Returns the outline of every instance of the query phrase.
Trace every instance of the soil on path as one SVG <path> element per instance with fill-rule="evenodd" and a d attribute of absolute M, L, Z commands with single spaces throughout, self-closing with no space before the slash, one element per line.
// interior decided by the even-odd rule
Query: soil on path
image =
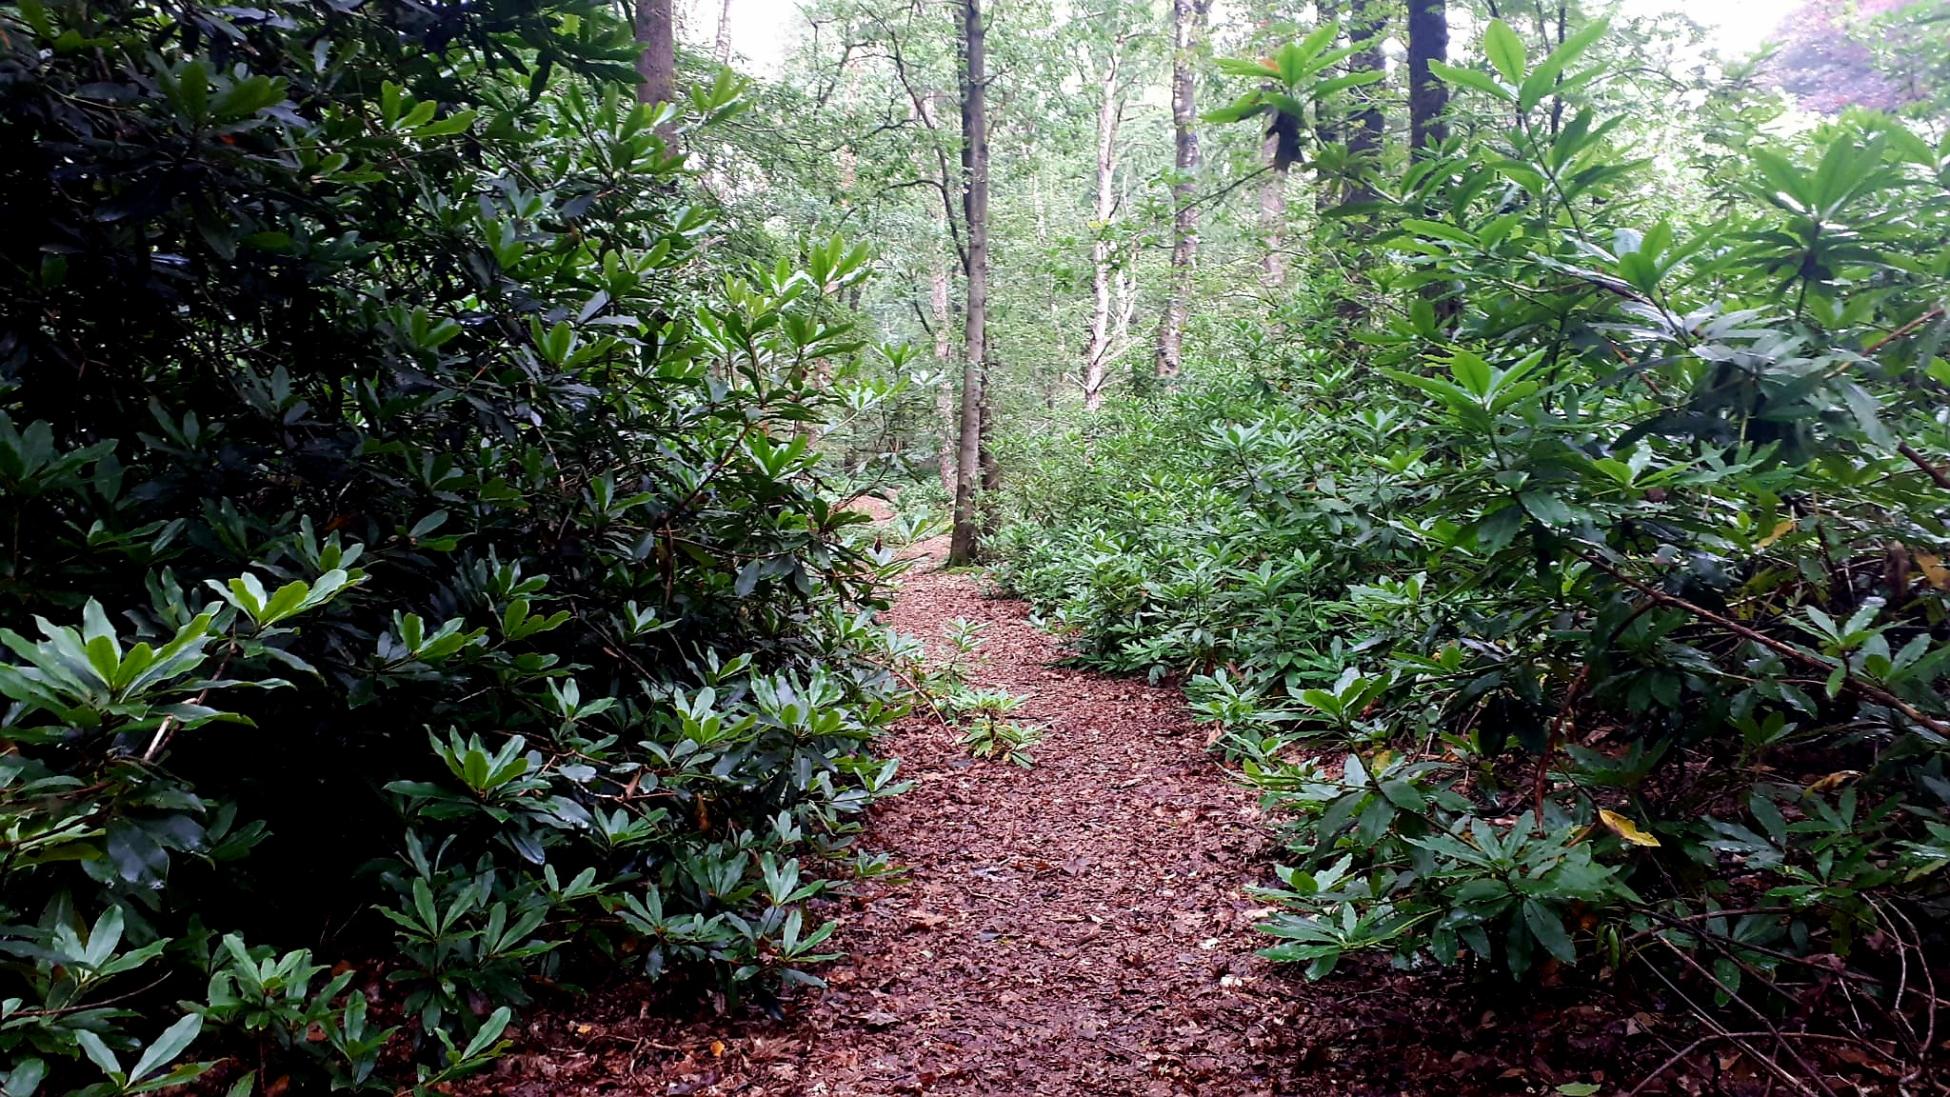
<path fill-rule="evenodd" d="M 519 1095 L 696 1093 L 868 1097 L 893 1094 L 1250 1095 L 1290 1092 L 1309 1026 L 1294 982 L 1253 955 L 1257 910 L 1243 889 L 1264 877 L 1264 840 L 1253 795 L 1221 774 L 1177 691 L 1060 667 L 1058 643 L 1030 623 L 1025 604 L 985 597 L 975 575 L 941 570 L 946 539 L 925 543 L 885 621 L 928 645 L 930 658 L 947 658 L 944 625 L 958 616 L 985 623 L 984 643 L 968 668 L 971 683 L 1021 695 L 1018 719 L 1047 729 L 1030 769 L 970 757 L 951 730 L 926 711 L 903 722 L 882 750 L 899 758 L 913 789 L 875 809 L 865 845 L 890 853 L 905 876 L 856 889 L 832 911 L 847 958 L 821 970 L 829 989 L 792 998 L 783 1017 L 674 1022 L 608 994 L 576 1014 L 543 1014 L 489 1082 L 497 1092 Z"/>
<path fill-rule="evenodd" d="M 927 641 L 931 658 L 945 658 L 943 624 L 958 617 L 985 622 L 984 642 L 971 665 L 971 682 L 1022 696 L 1017 718 L 1047 729 L 1030 769 L 971 758 L 938 719 L 911 720 L 888 747 L 917 785 L 877 814 L 868 840 L 910 870 L 909 878 L 863 904 L 841 930 L 850 958 L 803 1022 L 812 1039 L 808 1061 L 783 1063 L 758 1089 L 797 1093 L 1263 1094 L 1278 1089 L 1297 1014 L 1284 977 L 1253 955 L 1255 908 L 1243 889 L 1264 869 L 1254 795 L 1223 779 L 1176 691 L 1059 667 L 1057 643 L 1030 623 L 1022 603 L 984 598 L 975 576 L 939 570 L 939 546 L 931 545 L 886 617 L 895 630 Z"/>

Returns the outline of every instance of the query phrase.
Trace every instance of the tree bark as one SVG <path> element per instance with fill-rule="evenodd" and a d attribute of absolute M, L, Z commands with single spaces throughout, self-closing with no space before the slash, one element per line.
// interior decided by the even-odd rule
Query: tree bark
<path fill-rule="evenodd" d="M 1266 288 L 1276 290 L 1284 287 L 1287 275 L 1287 263 L 1283 250 L 1287 211 L 1288 169 L 1279 166 L 1277 157 L 1278 137 L 1269 136 L 1266 140 L 1264 150 L 1269 166 L 1268 174 L 1261 187 L 1259 201 L 1259 229 L 1264 250 L 1261 266 L 1262 283 Z"/>
<path fill-rule="evenodd" d="M 720 66 L 728 65 L 731 52 L 731 18 L 732 0 L 722 0 L 713 53 L 714 58 Z"/>
<path fill-rule="evenodd" d="M 930 272 L 931 307 L 934 329 L 934 355 L 944 374 L 936 387 L 935 397 L 939 436 L 938 454 L 939 474 L 943 489 L 951 499 L 955 496 L 957 457 L 955 388 L 946 372 L 954 356 L 953 319 L 950 303 L 950 276 L 945 264 L 938 263 Z"/>
<path fill-rule="evenodd" d="M 962 180 L 965 235 L 965 291 L 963 376 L 955 498 L 949 564 L 962 565 L 974 562 L 980 534 L 976 508 L 977 479 L 991 480 L 983 460 L 994 462 L 985 445 L 986 379 L 986 338 L 988 251 L 989 157 L 987 141 L 985 28 L 980 0 L 962 0 Z"/>
<path fill-rule="evenodd" d="M 1439 147 L 1449 137 L 1446 116 L 1448 97 L 1446 84 L 1431 70 L 1431 62 L 1446 63 L 1449 32 L 1445 0 L 1407 0 L 1408 67 L 1411 156 Z M 1421 288 L 1422 297 L 1431 302 L 1438 325 L 1445 327 L 1460 313 L 1460 299 L 1449 284 L 1432 281 Z"/>
<path fill-rule="evenodd" d="M 1084 407 L 1095 412 L 1102 406 L 1112 333 L 1112 286 L 1115 254 L 1108 230 L 1116 211 L 1115 175 L 1117 134 L 1125 107 L 1119 81 L 1121 39 L 1113 46 L 1100 82 L 1100 98 L 1098 110 L 1092 258 L 1093 265 L 1092 308 L 1089 340 L 1085 350 L 1081 384 Z"/>
<path fill-rule="evenodd" d="M 1422 150 L 1441 144 L 1448 136 L 1445 115 L 1447 100 L 1446 84 L 1431 72 L 1430 61 L 1446 63 L 1449 33 L 1445 0 L 1408 0 L 1407 11 L 1409 102 L 1412 148 Z"/>
<path fill-rule="evenodd" d="M 672 0 L 636 0 L 633 23 L 634 38 L 641 48 L 635 65 L 640 78 L 638 100 L 645 103 L 675 103 L 676 93 L 675 35 Z"/>
<path fill-rule="evenodd" d="M 1200 44 L 1210 0 L 1173 0 L 1173 53 L 1172 108 L 1174 126 L 1176 178 L 1171 189 L 1174 204 L 1173 245 L 1166 302 L 1159 325 L 1155 364 L 1158 378 L 1173 379 L 1181 372 L 1183 328 L 1188 312 L 1193 270 L 1198 248 L 1199 209 L 1192 203 L 1200 160 L 1196 128 L 1196 52 Z"/>
<path fill-rule="evenodd" d="M 1324 148 L 1338 144 L 1341 140 L 1339 121 L 1325 99 L 1315 99 L 1314 104 L 1314 132 L 1317 147 Z M 1315 194 L 1316 209 L 1323 212 L 1329 209 L 1339 201 L 1339 195 L 1324 176 L 1316 179 L 1318 188 Z M 1318 26 L 1338 21 L 1340 13 L 1338 0 L 1315 0 L 1316 22 Z M 1340 36 L 1336 35 L 1336 41 L 1328 44 L 1329 49 L 1337 48 Z M 1321 74 L 1325 77 L 1334 76 L 1334 69 Z"/>
<path fill-rule="evenodd" d="M 1375 84 L 1355 91 L 1362 97 L 1359 109 L 1353 113 L 1347 139 L 1350 162 L 1350 174 L 1344 194 L 1345 201 L 1368 201 L 1378 197 L 1363 175 L 1377 169 L 1383 146 L 1385 122 Z M 1382 42 L 1387 30 L 1387 15 L 1383 0 L 1351 0 L 1349 40 L 1360 49 L 1349 59 L 1351 72 L 1378 72 L 1384 69 Z"/>

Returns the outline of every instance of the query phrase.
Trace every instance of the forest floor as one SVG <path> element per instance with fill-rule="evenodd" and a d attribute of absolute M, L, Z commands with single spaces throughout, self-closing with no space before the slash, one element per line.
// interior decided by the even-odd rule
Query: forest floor
<path fill-rule="evenodd" d="M 790 996 L 776 1015 L 673 1019 L 625 987 L 537 1019 L 487 1084 L 490 1092 L 532 1097 L 572 1094 L 731 1094 L 872 1097 L 897 1094 L 1212 1095 L 1550 1092 L 1551 1073 L 1510 1068 L 1549 1038 L 1530 1024 L 1505 1032 L 1478 1007 L 1404 990 L 1405 977 L 1380 965 L 1314 986 L 1254 955 L 1267 941 L 1251 928 L 1265 914 L 1244 889 L 1271 880 L 1267 831 L 1252 792 L 1225 776 L 1176 690 L 1062 667 L 1058 642 L 1032 625 L 1024 603 L 985 597 L 978 575 L 941 569 L 946 540 L 925 543 L 886 621 L 945 659 L 944 624 L 961 616 L 987 625 L 968 675 L 973 684 L 1023 696 L 1017 718 L 1047 729 L 1030 769 L 970 757 L 952 729 L 925 711 L 906 720 L 882 750 L 900 758 L 913 790 L 874 809 L 865 844 L 891 854 L 904 875 L 858 887 L 829 905 L 846 958 L 820 970 L 830 987 Z M 1506 1055 L 1464 1052 L 1501 1043 Z"/>

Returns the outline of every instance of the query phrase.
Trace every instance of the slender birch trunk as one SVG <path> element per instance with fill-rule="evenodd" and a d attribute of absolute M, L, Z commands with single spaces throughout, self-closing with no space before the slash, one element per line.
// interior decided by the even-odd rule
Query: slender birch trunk
<path fill-rule="evenodd" d="M 1120 43 L 1114 45 L 1101 79 L 1097 129 L 1095 196 L 1093 211 L 1093 294 L 1089 341 L 1085 350 L 1081 384 L 1085 407 L 1093 412 L 1102 406 L 1111 346 L 1113 269 L 1115 253 L 1109 230 L 1116 211 L 1115 176 L 1117 137 L 1125 105 L 1118 82 L 1121 60 Z"/>
<path fill-rule="evenodd" d="M 944 490 L 951 499 L 956 493 L 956 459 L 957 455 L 955 390 L 945 370 L 954 357 L 953 320 L 950 302 L 951 280 L 947 267 L 938 263 L 930 272 L 931 308 L 934 331 L 934 355 L 944 372 L 935 392 L 935 403 L 939 434 L 938 455 L 939 475 Z"/>
<path fill-rule="evenodd" d="M 731 51 L 731 18 L 732 0 L 722 0 L 713 53 L 714 58 L 719 65 L 723 66 L 729 63 Z"/>

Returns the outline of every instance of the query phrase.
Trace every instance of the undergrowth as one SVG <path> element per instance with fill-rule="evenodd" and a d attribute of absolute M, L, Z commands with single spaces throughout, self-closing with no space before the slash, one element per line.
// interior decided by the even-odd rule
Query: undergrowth
<path fill-rule="evenodd" d="M 273 3 L 247 8 L 117 2 L 12 5 L 0 12 L 0 201 L 13 221 L 0 260 L 7 311 L 0 340 L 0 695 L 0 1087 L 7 1095 L 140 1093 L 195 1078 L 231 1093 L 438 1090 L 497 1055 L 516 1009 L 633 972 L 738 997 L 814 981 L 835 929 L 809 900 L 884 863 L 852 849 L 863 809 L 901 786 L 871 742 L 908 704 L 874 614 L 890 565 L 829 485 L 805 426 L 886 395 L 855 375 L 869 348 L 834 302 L 865 276 L 865 251 L 820 239 L 755 267 L 716 258 L 679 149 L 740 113 L 743 90 L 727 73 L 678 110 L 634 99 L 636 43 L 609 7 L 580 0 L 495 0 L 479 5 Z"/>
<path fill-rule="evenodd" d="M 1936 993 L 1928 982 L 1950 910 L 1946 672 L 1950 667 L 1950 367 L 1940 355 L 1950 251 L 1950 151 L 1893 119 L 1858 111 L 1785 144 L 1736 111 L 1695 164 L 1702 204 L 1634 154 L 1611 118 L 1554 106 L 1548 91 L 1592 78 L 1577 62 L 1602 23 L 1539 60 L 1492 26 L 1489 65 L 1444 70 L 1470 122 L 1373 206 L 1349 211 L 1348 243 L 1376 257 L 1355 285 L 1317 283 L 1168 396 L 1113 405 L 1060 438 L 1018 439 L 996 573 L 1096 668 L 1183 677 L 1194 708 L 1277 819 L 1289 861 L 1260 894 L 1275 906 L 1266 954 L 1324 978 L 1350 953 L 1377 952 L 1410 969 L 1462 964 L 1477 980 L 1601 980 L 1691 1014 L 1718 1032 L 1768 1031 L 1777 1039 L 1730 1039 L 1777 1076 L 1808 1077 L 1821 1040 L 1854 1040 L 1878 1074 L 1910 1084 L 1931 1069 Z M 1252 93 L 1233 117 L 1298 108 L 1304 87 Z M 1308 67 L 1279 56 L 1233 69 L 1273 83 Z"/>

